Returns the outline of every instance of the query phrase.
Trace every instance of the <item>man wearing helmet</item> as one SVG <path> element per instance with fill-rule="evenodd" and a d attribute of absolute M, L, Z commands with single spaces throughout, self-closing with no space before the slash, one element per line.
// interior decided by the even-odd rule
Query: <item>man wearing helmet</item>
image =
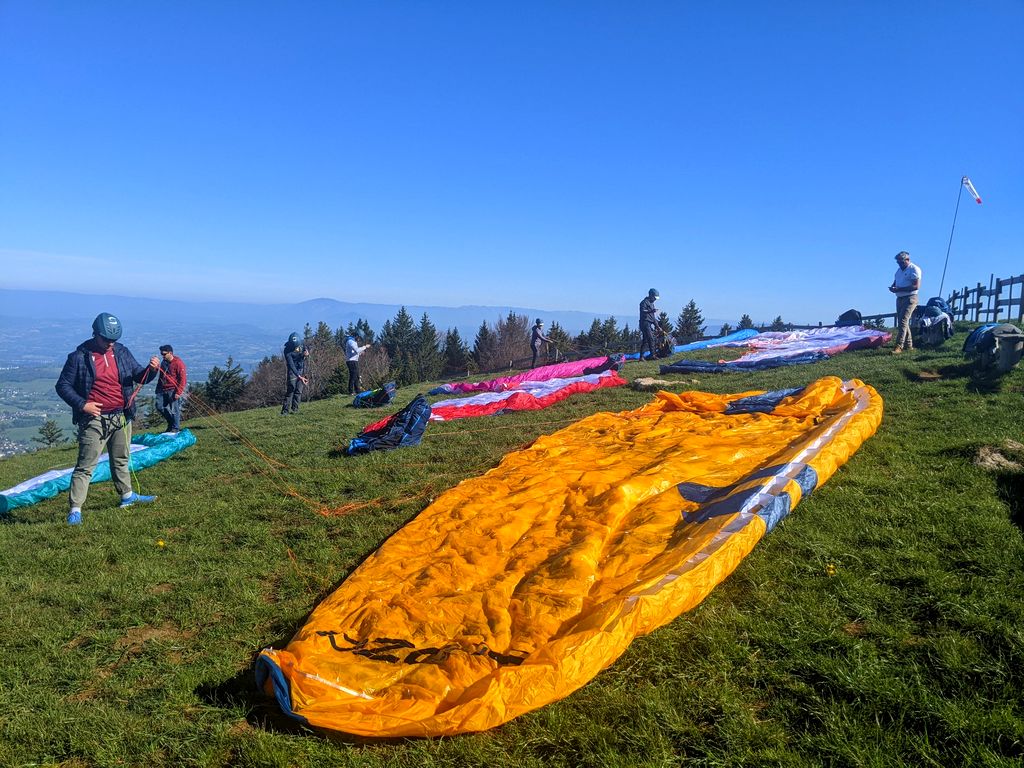
<path fill-rule="evenodd" d="M 657 310 L 654 303 L 661 297 L 657 289 L 651 288 L 647 296 L 639 304 L 639 321 L 642 338 L 639 353 L 640 360 L 649 359 L 654 359 L 657 353 L 655 338 L 657 323 Z M 649 352 L 649 356 L 645 359 L 644 354 L 645 345 Z"/>
<path fill-rule="evenodd" d="M 308 384 L 308 379 L 305 375 L 306 358 L 310 352 L 302 345 L 298 334 L 293 332 L 289 337 L 283 349 L 287 372 L 286 377 L 286 393 L 282 408 L 281 415 L 298 413 L 303 385 Z"/>
<path fill-rule="evenodd" d="M 137 494 L 132 490 L 129 459 L 132 421 L 136 410 L 135 396 L 140 385 L 154 375 L 159 366 L 159 359 L 154 355 L 147 366 L 140 365 L 126 347 L 117 342 L 123 332 L 120 321 L 112 314 L 100 313 L 92 323 L 93 337 L 79 345 L 74 352 L 69 354 L 55 387 L 57 393 L 73 410 L 73 422 L 78 428 L 79 451 L 70 486 L 68 524 L 80 524 L 82 507 L 85 502 L 91 477 L 104 448 L 108 452 L 112 481 L 121 498 L 121 508 L 154 501 L 156 497 Z"/>
<path fill-rule="evenodd" d="M 537 318 L 535 324 L 532 329 L 531 340 L 532 355 L 531 368 L 535 368 L 538 357 L 541 343 L 551 343 L 550 339 L 543 335 L 543 322 L 541 318 Z"/>

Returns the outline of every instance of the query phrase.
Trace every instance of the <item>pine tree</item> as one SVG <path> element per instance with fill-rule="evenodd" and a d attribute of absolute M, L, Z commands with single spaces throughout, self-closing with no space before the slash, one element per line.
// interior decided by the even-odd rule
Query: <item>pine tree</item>
<path fill-rule="evenodd" d="M 439 377 L 443 366 L 443 360 L 440 348 L 440 340 L 436 329 L 425 311 L 415 334 L 415 347 L 413 359 L 413 366 L 417 381 L 433 381 Z"/>
<path fill-rule="evenodd" d="M 621 335 L 621 342 L 620 349 L 626 351 L 633 351 L 638 350 L 642 339 L 639 329 L 633 331 L 628 324 L 624 326 Z"/>
<path fill-rule="evenodd" d="M 355 336 L 361 339 L 361 343 L 365 345 L 374 343 L 375 334 L 367 320 L 360 318 L 354 323 L 350 322 L 346 327 L 339 327 L 335 334 L 335 338 L 338 345 L 343 348 L 346 336 Z"/>
<path fill-rule="evenodd" d="M 210 371 L 206 381 L 199 392 L 200 396 L 215 409 L 221 411 L 233 410 L 241 398 L 246 385 L 246 377 L 241 366 L 234 363 L 233 358 L 228 356 L 224 370 L 215 365 Z"/>
<path fill-rule="evenodd" d="M 587 355 L 594 354 L 600 349 L 602 340 L 602 324 L 600 320 L 596 318 L 592 322 L 589 330 L 581 333 L 577 336 L 576 345 Z"/>
<path fill-rule="evenodd" d="M 39 429 L 37 436 L 32 438 L 33 441 L 41 444 L 48 448 L 67 442 L 62 428 L 54 420 L 46 419 Z"/>
<path fill-rule="evenodd" d="M 335 344 L 334 335 L 327 323 L 320 321 L 315 332 L 311 337 L 306 337 L 309 344 L 321 347 L 326 347 Z"/>
<path fill-rule="evenodd" d="M 674 335 L 678 343 L 685 344 L 699 340 L 704 336 L 706 329 L 705 320 L 700 310 L 692 298 L 685 306 L 677 318 L 674 330 Z"/>
<path fill-rule="evenodd" d="M 666 311 L 659 311 L 657 318 L 657 325 L 666 336 L 672 334 L 673 326 L 670 318 Z"/>
<path fill-rule="evenodd" d="M 621 339 L 621 333 L 615 316 L 610 316 L 600 326 L 601 337 L 599 346 L 603 352 L 612 352 L 618 350 Z"/>
<path fill-rule="evenodd" d="M 443 349 L 443 372 L 449 375 L 466 375 L 471 367 L 473 360 L 469 349 L 461 337 L 456 327 L 446 332 Z"/>
<path fill-rule="evenodd" d="M 506 318 L 498 320 L 495 330 L 497 345 L 497 353 L 502 365 L 528 362 L 531 355 L 530 342 L 530 321 L 527 315 L 519 315 L 511 310 Z"/>
<path fill-rule="evenodd" d="M 483 321 L 476 335 L 472 354 L 480 371 L 494 370 L 499 367 L 498 358 L 497 338 L 486 321 Z"/>
<path fill-rule="evenodd" d="M 787 330 L 787 324 L 782 318 L 780 314 L 771 322 L 770 330 L 778 332 Z"/>
<path fill-rule="evenodd" d="M 754 325 L 752 320 L 749 314 L 744 313 L 740 319 L 737 328 L 739 330 L 749 329 L 753 329 Z"/>
<path fill-rule="evenodd" d="M 412 318 L 403 305 L 392 321 L 386 321 L 379 338 L 379 342 L 388 354 L 391 362 L 391 375 L 400 386 L 416 382 L 416 374 L 413 359 L 416 348 L 416 327 Z"/>
<path fill-rule="evenodd" d="M 572 349 L 572 339 L 564 329 L 557 322 L 553 322 L 547 334 L 554 348 L 551 353 L 556 361 L 565 358 Z"/>
<path fill-rule="evenodd" d="M 725 336 L 731 333 L 733 330 L 732 326 L 727 322 L 722 324 L 720 328 L 720 336 Z"/>

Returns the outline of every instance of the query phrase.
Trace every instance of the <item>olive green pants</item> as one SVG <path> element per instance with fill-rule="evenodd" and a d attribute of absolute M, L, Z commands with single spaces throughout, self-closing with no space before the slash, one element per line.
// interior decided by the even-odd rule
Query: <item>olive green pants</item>
<path fill-rule="evenodd" d="M 116 490 L 122 497 L 132 491 L 129 461 L 131 434 L 131 422 L 126 421 L 123 413 L 88 418 L 78 425 L 78 436 L 79 450 L 76 465 L 72 473 L 69 497 L 71 508 L 81 508 L 85 501 L 93 472 L 105 448 L 108 454 L 112 480 Z"/>

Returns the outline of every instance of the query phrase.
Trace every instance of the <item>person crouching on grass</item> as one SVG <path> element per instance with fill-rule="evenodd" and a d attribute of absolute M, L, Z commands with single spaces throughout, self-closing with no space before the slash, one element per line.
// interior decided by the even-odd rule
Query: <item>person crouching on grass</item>
<path fill-rule="evenodd" d="M 112 481 L 121 498 L 120 507 L 125 508 L 136 504 L 153 502 L 157 497 L 140 495 L 132 490 L 129 459 L 131 436 L 131 423 L 135 416 L 137 387 L 155 374 L 160 362 L 154 355 L 147 366 L 140 365 L 128 349 L 117 342 L 122 333 L 122 324 L 113 314 L 100 313 L 92 323 L 93 337 L 79 345 L 67 358 L 55 387 L 58 396 L 73 409 L 73 422 L 78 428 L 77 438 L 79 446 L 78 458 L 71 477 L 67 523 L 71 525 L 81 524 L 83 507 L 93 472 L 104 449 L 108 452 Z"/>

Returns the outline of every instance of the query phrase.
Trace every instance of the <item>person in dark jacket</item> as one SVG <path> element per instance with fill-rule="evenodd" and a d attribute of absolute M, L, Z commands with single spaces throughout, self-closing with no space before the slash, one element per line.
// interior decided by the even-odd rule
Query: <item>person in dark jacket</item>
<path fill-rule="evenodd" d="M 78 428 L 79 453 L 70 484 L 68 525 L 80 524 L 91 477 L 100 456 L 106 448 L 114 487 L 121 496 L 120 506 L 124 508 L 140 503 L 150 503 L 157 497 L 140 495 L 132 490 L 129 458 L 132 422 L 136 409 L 135 397 L 140 386 L 155 375 L 160 362 L 155 356 L 150 359 L 149 366 L 140 365 L 130 351 L 117 342 L 123 332 L 120 321 L 112 314 L 100 313 L 93 322 L 93 337 L 79 345 L 67 358 L 55 387 L 58 396 L 73 409 L 73 422 Z"/>
<path fill-rule="evenodd" d="M 652 359 L 657 355 L 656 339 L 657 313 L 655 302 L 661 297 L 656 289 L 650 288 L 647 297 L 640 302 L 639 309 L 639 321 L 642 338 L 639 353 L 639 360 Z M 649 355 L 646 359 L 644 356 L 644 349 L 646 345 Z"/>
<path fill-rule="evenodd" d="M 283 352 L 287 371 L 286 393 L 281 414 L 286 415 L 298 412 L 303 386 L 308 383 L 308 379 L 305 375 L 305 368 L 308 351 L 301 343 L 297 333 L 292 333 L 284 346 Z"/>
<path fill-rule="evenodd" d="M 546 343 L 551 344 L 551 339 L 543 335 L 543 322 L 541 318 L 537 318 L 532 329 L 531 338 L 532 359 L 530 368 L 534 368 L 538 359 L 541 343 Z"/>
<path fill-rule="evenodd" d="M 186 395 L 187 375 L 187 369 L 182 359 L 174 354 L 173 347 L 166 343 L 159 348 L 162 359 L 159 368 L 159 377 L 156 387 L 156 410 L 167 420 L 167 433 L 177 433 L 180 429 L 180 424 L 182 407 Z"/>

